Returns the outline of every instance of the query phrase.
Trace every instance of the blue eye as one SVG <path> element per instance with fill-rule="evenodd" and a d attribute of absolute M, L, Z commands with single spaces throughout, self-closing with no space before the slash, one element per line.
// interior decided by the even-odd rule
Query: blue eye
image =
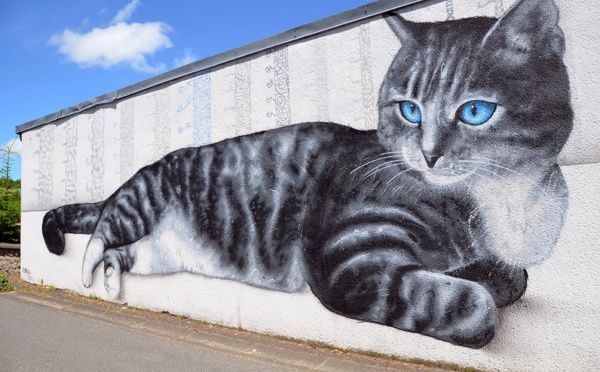
<path fill-rule="evenodd" d="M 402 101 L 398 104 L 400 104 L 400 110 L 402 114 L 405 119 L 412 123 L 419 124 L 422 120 L 422 116 L 421 111 L 419 107 L 416 103 L 409 101 Z"/>
<path fill-rule="evenodd" d="M 458 111 L 460 120 L 467 124 L 474 125 L 480 125 L 488 121 L 492 117 L 495 112 L 497 105 L 493 103 L 482 101 L 476 101 L 478 100 L 468 102 L 461 106 Z"/>

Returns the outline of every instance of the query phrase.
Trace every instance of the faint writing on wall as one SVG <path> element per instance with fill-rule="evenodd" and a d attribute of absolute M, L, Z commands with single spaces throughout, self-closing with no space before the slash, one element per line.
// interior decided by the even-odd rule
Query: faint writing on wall
<path fill-rule="evenodd" d="M 77 117 L 66 123 L 66 140 L 63 144 L 65 151 L 65 188 L 64 201 L 67 203 L 72 203 L 76 202 L 77 192 L 77 131 L 78 119 Z"/>
<path fill-rule="evenodd" d="M 134 170 L 135 128 L 135 100 L 130 99 L 121 103 L 120 105 L 120 178 L 122 183 L 128 180 L 133 175 Z"/>
<path fill-rule="evenodd" d="M 479 2 L 478 6 L 480 9 L 486 7 L 490 5 L 494 5 L 495 13 L 494 13 L 496 17 L 500 17 L 504 12 L 505 11 L 504 4 L 503 0 L 483 0 Z"/>
<path fill-rule="evenodd" d="M 53 187 L 53 175 L 54 153 L 54 126 L 50 125 L 43 128 L 39 131 L 39 150 L 34 153 L 38 156 L 39 164 L 37 172 L 38 176 L 38 182 L 36 190 L 38 199 L 38 206 L 42 209 L 46 208 L 52 203 Z"/>
<path fill-rule="evenodd" d="M 453 20 L 455 19 L 454 12 L 454 1 L 452 0 L 446 0 L 445 7 L 446 5 L 446 19 L 449 20 Z"/>
<path fill-rule="evenodd" d="M 267 57 L 272 57 L 272 64 L 266 68 L 266 72 L 272 75 L 266 86 L 273 91 L 272 96 L 267 98 L 267 103 L 274 103 L 274 111 L 267 113 L 267 117 L 276 119 L 276 127 L 286 126 L 291 124 L 290 95 L 289 67 L 288 54 L 288 47 L 274 48 L 267 53 Z"/>
<path fill-rule="evenodd" d="M 97 200 L 104 197 L 104 191 L 103 187 L 104 179 L 104 154 L 105 150 L 104 127 L 104 110 L 97 110 L 92 116 L 91 132 L 88 137 L 91 146 L 91 150 L 86 162 L 90 170 L 91 178 L 87 183 L 86 188 L 93 200 Z"/>
<path fill-rule="evenodd" d="M 235 103 L 235 134 L 238 135 L 247 134 L 251 132 L 251 62 L 246 62 L 240 63 L 235 66 L 235 91 L 234 95 Z"/>
<path fill-rule="evenodd" d="M 373 109 L 376 105 L 377 97 L 376 99 L 375 88 L 373 81 L 371 66 L 371 36 L 369 24 L 364 24 L 359 27 L 359 47 L 360 55 L 361 77 L 360 83 L 361 87 L 362 105 L 362 118 L 357 122 L 362 123 L 362 128 L 367 129 L 374 128 L 377 118 Z"/>
<path fill-rule="evenodd" d="M 211 73 L 208 71 L 199 75 L 186 83 L 178 89 L 178 94 L 185 94 L 190 88 L 192 91 L 192 98 L 187 99 L 184 105 L 180 105 L 177 110 L 180 113 L 192 109 L 192 120 L 183 126 L 178 128 L 178 134 L 185 134 L 191 132 L 192 136 L 192 140 L 189 146 L 198 146 L 212 143 L 212 130 L 211 126 L 212 122 L 211 101 Z"/>
<path fill-rule="evenodd" d="M 170 118 L 169 113 L 170 95 L 167 89 L 158 91 L 154 95 L 154 110 L 153 114 L 154 120 L 153 130 L 154 136 L 153 146 L 154 150 L 154 160 L 158 160 L 170 150 L 170 137 L 171 133 L 170 128 Z"/>
<path fill-rule="evenodd" d="M 330 121 L 329 104 L 328 70 L 327 51 L 326 38 L 321 38 L 314 41 L 314 55 L 316 79 L 315 83 L 317 100 L 316 102 L 317 108 L 317 120 L 326 122 Z"/>

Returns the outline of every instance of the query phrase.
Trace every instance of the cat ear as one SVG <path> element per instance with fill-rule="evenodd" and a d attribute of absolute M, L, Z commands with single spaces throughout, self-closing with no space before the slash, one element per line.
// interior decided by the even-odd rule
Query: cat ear
<path fill-rule="evenodd" d="M 559 11 L 553 0 L 518 0 L 493 26 L 483 39 L 482 47 L 493 51 L 497 54 L 503 53 L 505 58 L 509 58 L 515 62 L 525 61 L 533 53 L 548 56 L 549 52 L 562 58 L 564 51 L 564 34 L 558 25 Z"/>
<path fill-rule="evenodd" d="M 403 44 L 415 41 L 410 25 L 411 23 L 399 15 L 393 12 L 382 15 L 398 38 Z"/>

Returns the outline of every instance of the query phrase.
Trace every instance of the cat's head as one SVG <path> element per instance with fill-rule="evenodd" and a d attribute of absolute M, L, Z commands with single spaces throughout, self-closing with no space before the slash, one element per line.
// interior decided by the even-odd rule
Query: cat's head
<path fill-rule="evenodd" d="M 526 175 L 541 174 L 555 162 L 572 129 L 573 114 L 570 106 L 568 73 L 563 62 L 564 36 L 558 25 L 558 9 L 552 0 L 520 0 L 500 19 L 482 17 L 433 23 L 412 23 L 395 14 L 386 16 L 387 21 L 401 42 L 402 47 L 392 63 L 380 90 L 378 134 L 381 142 L 387 150 L 401 153 L 408 166 L 423 173 L 431 183 L 450 184 L 460 180 L 521 174 Z"/>

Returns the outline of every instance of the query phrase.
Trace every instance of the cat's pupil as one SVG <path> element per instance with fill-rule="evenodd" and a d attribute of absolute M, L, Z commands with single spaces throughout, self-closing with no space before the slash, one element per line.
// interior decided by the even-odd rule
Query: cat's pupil
<path fill-rule="evenodd" d="M 415 113 L 416 107 L 416 103 L 415 105 L 414 103 L 410 105 L 410 109 L 413 114 Z"/>
<path fill-rule="evenodd" d="M 472 103 L 471 108 L 471 113 L 474 117 L 478 115 L 477 114 L 478 111 L 476 106 L 475 103 Z"/>

